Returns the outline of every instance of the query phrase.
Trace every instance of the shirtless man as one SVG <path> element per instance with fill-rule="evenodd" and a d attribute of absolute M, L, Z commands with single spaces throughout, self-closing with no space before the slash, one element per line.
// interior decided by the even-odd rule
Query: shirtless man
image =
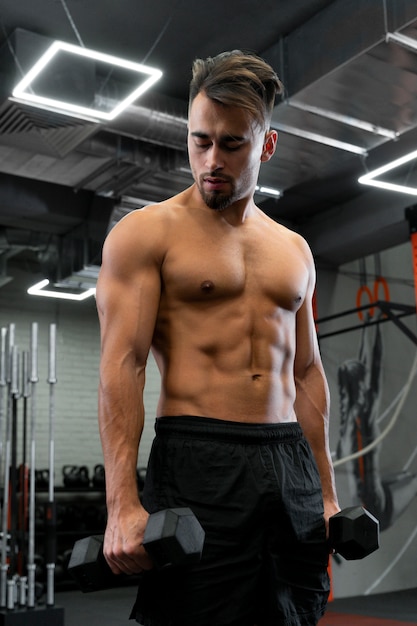
<path fill-rule="evenodd" d="M 99 421 L 105 462 L 108 515 L 104 551 L 113 573 L 141 572 L 137 601 L 130 617 L 147 626 L 314 626 L 324 612 L 328 592 L 326 531 L 329 517 L 339 511 L 328 443 L 328 391 L 317 343 L 311 303 L 316 279 L 312 255 L 304 239 L 268 218 L 253 202 L 260 166 L 274 155 L 278 134 L 269 128 L 273 104 L 282 86 L 272 68 L 258 57 L 235 51 L 194 63 L 190 94 L 188 151 L 195 184 L 170 200 L 131 213 L 112 230 L 105 243 L 97 293 L 102 339 Z M 207 534 L 201 564 L 189 568 L 156 570 L 141 544 L 149 512 L 172 507 L 190 506 Z M 152 349 L 162 380 L 153 443 L 142 500 L 138 498 L 136 479 L 138 449 L 144 422 L 143 395 L 147 357 Z"/>

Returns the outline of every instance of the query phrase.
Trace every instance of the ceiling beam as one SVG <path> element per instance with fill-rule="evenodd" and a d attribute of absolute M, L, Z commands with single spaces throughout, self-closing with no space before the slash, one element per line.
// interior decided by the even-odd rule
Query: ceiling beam
<path fill-rule="evenodd" d="M 375 189 L 365 193 L 360 196 L 333 209 L 324 212 L 310 219 L 300 231 L 308 242 L 318 264 L 338 266 L 407 242 L 409 238 L 409 225 L 405 218 L 405 209 L 414 204 L 413 198 L 409 195 L 390 192 Z"/>

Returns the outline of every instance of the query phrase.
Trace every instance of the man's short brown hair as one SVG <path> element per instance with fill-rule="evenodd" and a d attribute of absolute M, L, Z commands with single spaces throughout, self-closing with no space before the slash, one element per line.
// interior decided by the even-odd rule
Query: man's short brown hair
<path fill-rule="evenodd" d="M 189 102 L 189 107 L 198 93 L 203 92 L 211 99 L 226 105 L 239 107 L 248 111 L 249 115 L 262 127 L 269 127 L 276 96 L 282 94 L 283 86 L 272 67 L 257 55 L 243 52 L 238 49 L 205 59 L 196 59 L 193 64 L 193 73 L 190 85 Z"/>

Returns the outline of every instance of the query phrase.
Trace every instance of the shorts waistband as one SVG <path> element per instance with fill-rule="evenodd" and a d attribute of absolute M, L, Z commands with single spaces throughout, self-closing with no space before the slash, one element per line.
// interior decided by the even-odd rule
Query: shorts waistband
<path fill-rule="evenodd" d="M 183 416 L 164 416 L 156 419 L 155 428 L 156 434 L 161 437 L 178 436 L 184 438 L 231 441 L 246 444 L 267 444 L 275 442 L 287 442 L 302 439 L 303 435 L 299 422 L 271 423 L 254 423 L 238 422 L 199 416 L 185 415 Z"/>

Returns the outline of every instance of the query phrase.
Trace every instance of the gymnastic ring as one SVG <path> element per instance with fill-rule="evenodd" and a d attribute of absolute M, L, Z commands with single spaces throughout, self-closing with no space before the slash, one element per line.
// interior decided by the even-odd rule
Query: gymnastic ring
<path fill-rule="evenodd" d="M 384 300 L 388 302 L 390 301 L 390 294 L 388 285 L 386 280 L 382 277 L 378 277 L 374 282 L 374 302 L 379 301 L 379 296 L 378 298 L 379 290 L 379 286 L 381 285 L 383 289 L 384 296 Z"/>
<path fill-rule="evenodd" d="M 357 309 L 361 308 L 362 304 L 361 302 L 362 298 L 362 294 L 365 293 L 369 299 L 369 303 L 372 304 L 373 300 L 371 291 L 367 285 L 361 285 L 357 292 L 356 301 L 356 305 Z M 363 310 L 358 310 L 357 312 L 360 320 L 363 321 L 364 317 L 363 316 Z M 374 306 L 370 306 L 369 313 L 370 317 L 373 317 L 375 308 Z"/>
<path fill-rule="evenodd" d="M 374 298 L 375 302 L 379 302 L 379 285 L 382 285 L 383 290 L 384 294 L 384 301 L 388 302 L 390 301 L 390 297 L 389 288 L 386 280 L 382 277 L 378 277 L 374 282 Z M 383 317 L 387 317 L 386 313 L 383 313 Z"/>

